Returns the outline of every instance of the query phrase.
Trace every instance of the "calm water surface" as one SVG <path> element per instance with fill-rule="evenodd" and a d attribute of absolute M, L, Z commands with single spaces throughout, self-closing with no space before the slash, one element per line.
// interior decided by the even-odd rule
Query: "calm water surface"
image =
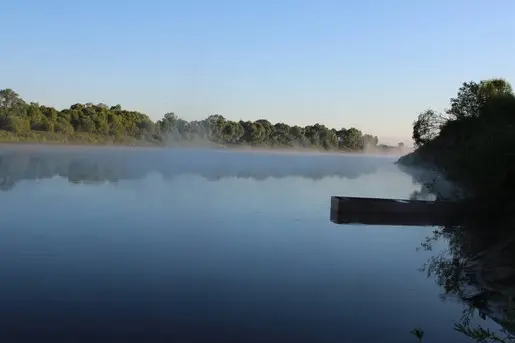
<path fill-rule="evenodd" d="M 212 342 L 417 342 L 408 331 L 420 326 L 426 331 L 425 342 L 470 342 L 467 338 L 453 331 L 453 322 L 459 320 L 463 307 L 457 302 L 439 300 L 441 289 L 419 269 L 431 254 L 416 249 L 432 229 L 415 227 L 336 225 L 329 221 L 330 196 L 338 195 L 407 198 L 420 187 L 393 165 L 394 158 L 358 156 L 132 149 L 40 148 L 23 147 L 0 149 L 0 282 L 0 342 L 7 342 Z M 487 321 L 483 326 L 497 327 Z"/>

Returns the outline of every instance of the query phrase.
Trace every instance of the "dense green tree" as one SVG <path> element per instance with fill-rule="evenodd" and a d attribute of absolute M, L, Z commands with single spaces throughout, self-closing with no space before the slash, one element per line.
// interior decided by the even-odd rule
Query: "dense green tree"
<path fill-rule="evenodd" d="M 11 89 L 4 89 L 0 91 L 0 109 L 5 115 L 6 111 L 14 111 L 22 109 L 26 104 L 19 96 L 18 94 Z M 15 114 L 20 114 L 19 112 Z"/>
<path fill-rule="evenodd" d="M 446 112 L 447 118 L 429 109 L 421 114 L 413 126 L 413 138 L 417 147 L 416 151 L 398 160 L 404 164 L 418 164 L 432 167 L 441 171 L 451 180 L 459 184 L 465 190 L 468 197 L 479 197 L 494 208 L 502 208 L 507 204 L 513 203 L 511 191 L 515 185 L 515 137 L 513 133 L 515 128 L 515 98 L 510 84 L 501 78 L 477 82 L 464 83 L 459 89 L 457 96 L 450 101 L 451 106 Z"/>
<path fill-rule="evenodd" d="M 451 120 L 460 120 L 469 117 L 476 117 L 480 116 L 483 106 L 494 98 L 513 94 L 511 85 L 505 79 L 491 79 L 478 82 L 465 82 L 459 89 L 456 97 L 450 99 L 450 108 L 446 110 L 446 112 Z"/>
<path fill-rule="evenodd" d="M 377 137 L 366 134 L 355 128 L 335 130 L 318 123 L 304 127 L 288 125 L 284 123 L 272 123 L 264 118 L 254 121 L 231 121 L 219 114 L 211 115 L 204 120 L 188 122 L 172 112 L 166 113 L 163 118 L 154 123 L 143 113 L 123 109 L 120 105 L 110 106 L 103 104 L 74 104 L 60 111 L 54 108 L 33 103 L 27 104 L 11 89 L 0 90 L 0 130 L 10 131 L 18 135 L 26 135 L 39 132 L 57 133 L 69 136 L 78 135 L 94 135 L 102 137 L 110 137 L 116 141 L 128 138 L 164 144 L 172 144 L 183 141 L 207 141 L 227 145 L 243 145 L 265 147 L 298 147 L 331 150 L 358 151 L 366 147 L 377 147 L 378 141 Z"/>

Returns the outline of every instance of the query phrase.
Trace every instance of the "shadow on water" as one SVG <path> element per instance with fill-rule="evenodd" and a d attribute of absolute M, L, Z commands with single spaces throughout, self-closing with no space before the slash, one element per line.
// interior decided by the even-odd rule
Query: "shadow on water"
<path fill-rule="evenodd" d="M 58 148 L 20 149 L 0 149 L 0 189 L 9 190 L 22 180 L 48 179 L 57 176 L 65 178 L 72 183 L 99 183 L 108 182 L 115 183 L 120 180 L 143 178 L 151 173 L 157 173 L 168 179 L 181 175 L 198 175 L 209 180 L 217 180 L 230 177 L 262 180 L 268 178 L 280 178 L 298 176 L 315 180 L 330 176 L 353 179 L 361 175 L 375 172 L 380 166 L 391 162 L 387 159 L 370 159 L 362 155 L 348 156 L 344 159 L 337 155 L 312 154 L 312 158 L 306 158 L 306 154 L 267 154 L 232 151 L 143 149 L 133 149 L 87 148 L 74 148 L 70 149 Z"/>
<path fill-rule="evenodd" d="M 441 296 L 442 300 L 455 300 L 463 305 L 462 315 L 454 324 L 454 329 L 478 342 L 515 342 L 515 308 L 513 300 L 515 296 L 515 214 L 499 216 L 499 212 L 492 213 L 490 209 L 478 213 L 471 210 L 469 216 L 460 224 L 437 227 L 418 249 L 434 253 L 420 269 L 427 277 L 435 280 L 442 290 Z M 434 173 L 404 169 L 404 171 L 411 175 L 414 183 L 422 184 L 421 190 L 411 194 L 410 199 L 426 199 L 441 200 L 459 196 L 459 192 Z M 481 324 L 472 326 L 471 322 L 476 316 L 483 320 L 491 319 L 500 325 L 502 329 L 498 332 L 483 328 Z M 416 328 L 411 332 L 421 341 L 425 341 L 423 329 Z M 443 243 L 445 249 L 437 251 L 433 248 Z"/>

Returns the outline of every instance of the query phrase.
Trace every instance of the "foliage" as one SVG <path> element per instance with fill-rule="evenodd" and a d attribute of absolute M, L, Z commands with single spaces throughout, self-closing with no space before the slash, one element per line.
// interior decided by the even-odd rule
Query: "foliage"
<path fill-rule="evenodd" d="M 445 124 L 445 119 L 439 114 L 432 110 L 427 110 L 421 113 L 420 113 L 417 119 L 413 124 L 413 133 L 412 137 L 414 141 L 416 146 L 420 147 L 436 138 L 441 128 Z"/>
<path fill-rule="evenodd" d="M 409 165 L 431 166 L 442 172 L 449 179 L 467 190 L 467 196 L 496 199 L 496 205 L 507 201 L 508 195 L 506 191 L 515 185 L 515 138 L 513 134 L 515 127 L 515 98 L 510 84 L 501 78 L 478 82 L 464 82 L 456 97 L 450 100 L 450 106 L 443 115 L 431 110 L 424 111 L 413 124 L 413 138 L 417 147 L 416 151 L 400 159 L 399 163 Z"/>
<path fill-rule="evenodd" d="M 364 133 L 355 128 L 335 130 L 320 124 L 310 125 L 303 127 L 277 123 L 273 124 L 264 119 L 253 121 L 231 121 L 218 114 L 212 115 L 204 120 L 187 122 L 172 112 L 166 113 L 163 118 L 154 123 L 147 115 L 136 111 L 125 110 L 119 105 L 109 107 L 104 104 L 75 104 L 66 109 L 60 110 L 35 103 L 26 103 L 17 93 L 10 89 L 0 90 L 0 130 L 11 132 L 14 136 L 6 134 L 0 136 L 18 140 L 40 140 L 45 132 L 49 138 L 54 134 L 67 137 L 72 141 L 87 134 L 92 136 L 92 141 L 99 143 L 110 141 L 119 142 L 128 140 L 157 144 L 169 144 L 189 142 L 205 142 L 228 146 L 281 147 L 309 148 L 326 150 L 357 151 L 372 147 L 377 149 L 378 138 Z"/>
<path fill-rule="evenodd" d="M 435 169 L 458 187 L 454 197 L 470 200 L 480 200 L 486 207 L 483 213 L 472 213 L 465 224 L 438 228 L 421 246 L 426 250 L 431 250 L 434 242 L 444 238 L 448 248 L 431 257 L 422 269 L 428 276 L 433 276 L 443 291 L 442 298 L 459 299 L 467 305 L 460 322 L 455 325 L 455 330 L 478 342 L 514 342 L 513 325 L 508 319 L 508 313 L 511 309 L 511 294 L 515 280 L 513 221 L 510 214 L 513 203 L 511 191 L 515 185 L 515 134 L 515 97 L 510 84 L 501 78 L 477 82 L 465 82 L 459 89 L 456 96 L 450 100 L 450 107 L 442 114 L 429 110 L 421 113 L 413 125 L 413 138 L 417 148 L 414 152 L 399 159 L 398 164 Z M 481 317 L 490 316 L 505 328 L 499 333 L 481 327 L 471 328 L 469 322 L 476 309 Z M 420 193 L 434 192 L 438 198 L 449 198 L 436 191 L 436 184 L 426 180 Z M 500 313 L 493 304 L 506 306 L 506 312 Z M 412 194 L 418 198 L 424 194 Z M 502 213 L 507 213 L 509 217 L 502 217 Z"/>

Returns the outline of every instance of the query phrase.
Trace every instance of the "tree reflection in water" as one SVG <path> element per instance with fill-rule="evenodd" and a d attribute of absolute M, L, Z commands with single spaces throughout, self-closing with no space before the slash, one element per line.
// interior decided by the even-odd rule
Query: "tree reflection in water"
<path fill-rule="evenodd" d="M 434 243 L 444 240 L 447 245 L 446 249 L 428 259 L 421 269 L 428 277 L 433 278 L 442 289 L 442 299 L 458 299 L 464 306 L 463 315 L 455 325 L 456 330 L 479 342 L 515 342 L 515 311 L 512 300 L 515 295 L 515 236 L 512 231 L 515 224 L 515 218 L 504 218 L 500 219 L 483 214 L 474 216 L 468 222 L 458 226 L 441 227 L 435 230 L 432 235 L 422 242 L 420 248 L 426 251 L 432 251 Z M 491 331 L 480 326 L 472 327 L 470 321 L 476 313 L 483 319 L 490 318 L 502 326 L 503 330 L 500 334 Z"/>
<path fill-rule="evenodd" d="M 453 299 L 463 304 L 462 315 L 455 324 L 455 329 L 478 342 L 515 342 L 515 309 L 512 299 L 515 295 L 515 212 L 507 211 L 503 214 L 504 203 L 492 201 L 495 197 L 485 198 L 491 206 L 486 206 L 483 214 L 471 211 L 468 219 L 459 225 L 438 227 L 418 248 L 431 252 L 436 243 L 443 242 L 446 248 L 430 257 L 421 269 L 429 278 L 433 278 L 442 289 L 442 300 Z M 421 185 L 421 190 L 411 194 L 410 199 L 428 199 L 443 200 L 463 198 L 465 192 L 449 182 L 435 172 L 422 169 L 399 166 L 400 169 L 412 177 L 414 184 Z M 503 328 L 500 332 L 494 332 L 478 325 L 474 326 L 470 323 L 476 314 L 482 319 L 491 318 Z M 421 341 L 420 331 L 411 331 Z"/>
<path fill-rule="evenodd" d="M 34 147 L 30 149 L 3 149 L 0 153 L 0 191 L 9 191 L 22 181 L 27 180 L 47 179 L 55 177 L 66 179 L 71 183 L 116 183 L 121 180 L 143 179 L 152 173 L 159 173 L 165 180 L 184 175 L 196 175 L 209 180 L 218 180 L 222 178 L 242 178 L 260 180 L 270 178 L 300 177 L 318 180 L 328 177 L 337 177 L 351 179 L 373 173 L 387 162 L 381 159 L 373 159 L 357 156 L 348 156 L 344 159 L 337 155 L 316 155 L 318 159 L 308 158 L 302 154 L 256 154 L 234 151 L 229 152 L 225 151 L 165 149 L 109 148 L 73 148 L 63 147 L 54 149 L 46 147 Z"/>

